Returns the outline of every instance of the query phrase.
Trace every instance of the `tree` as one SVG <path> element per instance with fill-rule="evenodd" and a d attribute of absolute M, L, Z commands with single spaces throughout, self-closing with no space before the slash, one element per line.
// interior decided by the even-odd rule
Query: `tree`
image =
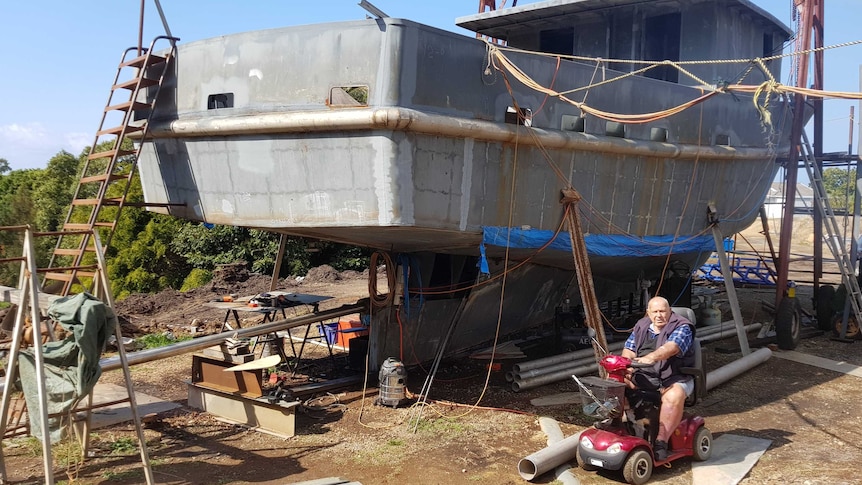
<path fill-rule="evenodd" d="M 4 174 L 12 170 L 8 162 L 5 158 L 0 158 L 0 175 Z"/>
<path fill-rule="evenodd" d="M 270 232 L 239 227 L 217 225 L 210 228 L 201 224 L 188 224 L 177 234 L 172 243 L 175 250 L 184 256 L 193 267 L 212 271 L 217 265 L 245 261 L 253 272 L 267 273 L 273 270 L 278 248 L 278 237 Z M 307 256 L 304 252 L 304 245 L 300 248 L 295 241 L 286 250 L 285 262 L 289 266 L 307 267 Z"/>
<path fill-rule="evenodd" d="M 34 185 L 33 192 L 35 211 L 32 222 L 39 231 L 51 232 L 61 230 L 73 195 L 73 191 L 77 178 L 77 173 L 80 159 L 67 152 L 61 151 L 49 160 L 47 167 L 41 173 Z M 41 237 L 36 240 L 39 266 L 46 265 L 56 244 L 56 237 Z"/>
<path fill-rule="evenodd" d="M 185 258 L 173 249 L 171 242 L 175 234 L 188 222 L 165 215 L 156 214 L 152 216 L 135 239 L 118 245 L 116 253 L 108 262 L 108 275 L 114 295 L 120 300 L 134 292 L 148 293 L 156 292 L 169 287 L 179 289 L 183 281 L 191 269 Z"/>
<path fill-rule="evenodd" d="M 850 214 L 853 210 L 853 205 L 855 194 L 855 189 L 856 173 L 855 169 L 831 168 L 825 168 L 822 175 L 823 184 L 831 205 L 833 209 L 837 209 L 846 210 Z"/>

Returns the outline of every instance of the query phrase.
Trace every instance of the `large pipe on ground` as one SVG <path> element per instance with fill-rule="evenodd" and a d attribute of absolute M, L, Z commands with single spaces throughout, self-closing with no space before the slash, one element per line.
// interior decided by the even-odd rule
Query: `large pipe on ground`
<path fill-rule="evenodd" d="M 135 352 L 126 353 L 128 365 L 134 365 L 192 352 L 220 344 L 229 338 L 243 338 L 257 336 L 275 332 L 356 313 L 368 307 L 362 304 L 354 304 L 315 313 L 295 318 L 277 321 L 270 323 L 202 337 L 169 345 L 164 347 Z M 103 371 L 119 369 L 122 365 L 118 356 L 101 359 L 100 364 Z"/>
<path fill-rule="evenodd" d="M 513 365 L 513 373 L 519 373 L 548 366 L 582 359 L 594 355 L 592 347 L 580 350 L 538 359 Z M 624 341 L 609 345 L 609 351 L 621 349 L 624 345 Z"/>
<path fill-rule="evenodd" d="M 513 365 L 512 370 L 513 374 L 523 374 L 528 371 L 562 364 L 580 360 L 594 355 L 591 348 L 580 350 L 519 363 Z M 696 329 L 698 337 L 710 335 L 714 333 L 727 331 L 730 328 L 735 332 L 735 327 L 728 327 L 723 324 L 708 326 Z M 620 341 L 609 345 L 609 353 L 624 348 L 624 341 Z M 730 324 L 734 323 L 731 320 Z"/>
<path fill-rule="evenodd" d="M 573 374 L 580 375 L 597 370 L 596 362 L 592 362 L 592 349 L 585 349 L 581 351 L 564 354 L 567 358 L 579 352 L 586 353 L 588 357 L 573 361 L 566 361 L 548 366 L 536 368 L 523 372 L 514 371 L 514 365 L 512 375 L 512 389 L 516 392 L 567 379 Z M 699 330 L 698 338 L 702 342 L 731 337 L 737 334 L 736 327 L 725 327 L 714 325 Z M 757 323 L 745 326 L 745 331 L 751 331 L 759 329 L 761 324 Z M 621 349 L 624 343 L 617 344 Z"/>
<path fill-rule="evenodd" d="M 598 368 L 598 364 L 594 362 L 590 364 L 532 378 L 512 381 L 512 387 L 513 391 L 518 392 L 550 383 L 568 379 L 572 375 L 583 375 L 587 373 L 596 371 Z"/>
<path fill-rule="evenodd" d="M 530 481 L 550 470 L 570 460 L 575 457 L 577 448 L 580 438 L 581 432 L 578 433 L 548 446 L 520 460 L 518 464 L 518 472 L 523 479 Z"/>
<path fill-rule="evenodd" d="M 698 339 L 703 343 L 715 340 L 719 340 L 733 336 L 738 336 L 736 326 L 727 327 L 719 331 L 714 331 L 704 335 L 698 335 Z M 762 325 L 761 323 L 753 323 L 743 327 L 745 332 L 755 331 L 760 329 Z"/>
<path fill-rule="evenodd" d="M 520 372 L 512 370 L 513 379 L 521 380 L 547 374 L 561 371 L 578 367 L 595 361 L 595 357 L 592 355 L 577 360 L 564 362 L 543 367 Z"/>
<path fill-rule="evenodd" d="M 707 374 L 706 379 L 706 385 L 708 391 L 724 383 L 746 371 L 768 360 L 772 354 L 771 350 L 767 348 L 761 348 L 737 360 L 712 371 Z"/>

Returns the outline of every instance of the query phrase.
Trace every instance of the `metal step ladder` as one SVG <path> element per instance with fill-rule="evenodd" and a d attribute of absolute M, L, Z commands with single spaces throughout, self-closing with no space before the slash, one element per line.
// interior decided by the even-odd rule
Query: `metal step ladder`
<path fill-rule="evenodd" d="M 827 232 L 826 241 L 834 259 L 838 262 L 842 280 L 845 287 L 857 322 L 862 322 L 862 294 L 855 272 L 855 265 L 844 243 L 841 231 L 829 202 L 822 178 L 822 173 L 816 162 L 807 134 L 803 130 L 802 137 L 801 153 L 803 157 L 803 165 L 811 181 L 815 199 L 815 205 L 821 216 Z"/>
<path fill-rule="evenodd" d="M 124 205 L 155 206 L 154 204 L 130 203 L 126 200 L 136 172 L 138 159 L 148 132 L 148 122 L 165 80 L 171 61 L 175 56 L 177 37 L 157 36 L 148 48 L 132 47 L 123 52 L 100 123 L 86 160 L 62 228 L 64 233 L 59 236 L 48 266 L 51 270 L 44 275 L 43 288 L 48 287 L 50 281 L 62 282 L 62 290 L 57 294 L 68 295 L 73 284 L 82 280 L 93 281 L 93 257 L 84 257 L 88 253 L 93 254 L 94 248 L 90 235 L 98 229 L 105 248 L 109 246 Z M 164 55 L 153 54 L 157 43 L 169 43 Z M 138 143 L 136 149 L 129 135 L 135 135 Z"/>
<path fill-rule="evenodd" d="M 49 395 L 46 386 L 47 378 L 45 370 L 45 347 L 40 344 L 43 297 L 39 290 L 38 274 L 47 271 L 36 267 L 37 258 L 34 239 L 41 236 L 56 237 L 58 233 L 35 233 L 30 226 L 0 227 L 0 231 L 23 232 L 23 249 L 21 257 L 1 259 L 0 263 L 19 263 L 21 268 L 17 291 L 11 292 L 12 302 L 17 304 L 15 320 L 12 330 L 12 344 L 7 357 L 6 373 L 2 380 L 2 399 L 0 403 L 0 441 L 20 434 L 16 428 L 20 428 L 20 417 L 25 413 L 33 413 L 41 428 L 42 456 L 45 475 L 43 483 L 50 485 L 54 483 L 54 463 L 51 444 L 49 418 L 63 418 L 67 415 L 55 416 L 48 414 Z M 12 397 L 17 379 L 19 358 L 23 344 L 27 318 L 32 322 L 33 358 L 35 362 L 35 375 L 38 409 L 29 409 L 22 401 L 23 407 L 13 404 Z M 128 402 L 138 438 L 141 461 L 147 485 L 155 483 L 130 373 L 119 320 L 115 319 L 113 328 L 107 330 L 115 337 L 128 395 L 124 400 L 109 403 Z M 93 294 L 109 309 L 114 309 L 113 300 L 106 273 L 106 263 L 98 233 L 94 230 L 89 234 L 95 257 Z M 76 403 L 72 405 L 69 414 L 76 414 L 85 398 L 88 402 L 83 409 L 86 413 L 81 440 L 82 459 L 86 459 L 88 455 L 92 410 L 96 408 L 93 403 L 93 390 L 86 395 L 77 397 Z M 0 445 L 0 483 L 8 483 L 3 447 Z M 53 341 L 52 325 L 48 325 L 48 338 Z M 74 423 L 66 421 L 64 426 L 75 427 Z M 69 431 L 69 439 L 76 434 Z M 75 270 L 82 268 L 69 268 Z"/>

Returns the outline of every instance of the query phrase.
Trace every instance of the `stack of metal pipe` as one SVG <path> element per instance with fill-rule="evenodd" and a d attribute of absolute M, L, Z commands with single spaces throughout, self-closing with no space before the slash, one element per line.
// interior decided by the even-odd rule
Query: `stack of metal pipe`
<path fill-rule="evenodd" d="M 581 376 L 595 372 L 598 368 L 592 347 L 580 350 L 520 363 L 513 365 L 512 370 L 506 373 L 506 380 L 511 383 L 512 390 L 517 392 L 568 379 L 573 375 Z M 697 328 L 697 337 L 703 342 L 729 337 L 736 336 L 736 328 L 732 321 L 727 324 L 715 325 Z M 612 353 L 621 350 L 624 345 L 624 340 L 609 345 L 608 351 Z M 759 329 L 762 324 L 757 323 L 744 326 L 747 332 Z"/>

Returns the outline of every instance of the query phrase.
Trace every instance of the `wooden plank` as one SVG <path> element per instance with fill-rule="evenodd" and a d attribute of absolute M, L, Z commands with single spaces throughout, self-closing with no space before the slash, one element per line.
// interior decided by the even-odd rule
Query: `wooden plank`
<path fill-rule="evenodd" d="M 351 481 L 338 477 L 330 477 L 324 478 L 311 480 L 300 482 L 296 482 L 287 485 L 361 485 L 360 482 Z"/>
<path fill-rule="evenodd" d="M 363 380 L 361 375 L 356 375 L 342 378 L 329 380 L 324 382 L 294 386 L 287 389 L 291 394 L 293 396 L 305 395 L 337 389 L 361 382 Z"/>
<path fill-rule="evenodd" d="M 281 357 L 278 355 L 272 355 L 260 359 L 223 369 L 226 372 L 230 371 L 234 372 L 239 371 L 265 369 L 273 367 L 281 363 Z"/>
<path fill-rule="evenodd" d="M 251 398 L 257 398 L 263 395 L 262 384 L 262 370 L 258 369 L 230 372 L 223 371 L 232 364 L 217 359 L 213 359 L 196 353 L 193 357 L 192 370 L 192 381 L 196 384 L 201 384 L 218 390 Z"/>

